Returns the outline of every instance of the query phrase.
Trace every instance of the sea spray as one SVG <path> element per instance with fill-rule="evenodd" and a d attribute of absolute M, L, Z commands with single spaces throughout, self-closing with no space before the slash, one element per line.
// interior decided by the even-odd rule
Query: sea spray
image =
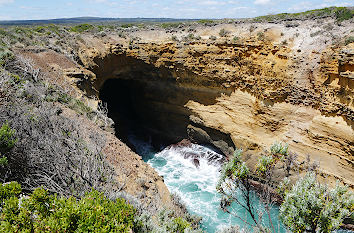
<path fill-rule="evenodd" d="M 222 211 L 219 206 L 220 202 L 220 196 L 216 191 L 216 186 L 219 179 L 222 163 L 224 159 L 222 155 L 207 147 L 190 143 L 183 143 L 169 146 L 159 152 L 154 152 L 153 148 L 151 144 L 140 140 L 132 134 L 129 138 L 130 142 L 135 146 L 135 150 L 142 156 L 144 160 L 154 167 L 159 174 L 164 177 L 164 181 L 171 193 L 175 193 L 179 195 L 191 213 L 203 217 L 202 228 L 207 232 L 216 232 L 217 230 L 230 225 L 239 225 L 246 228 L 243 221 L 229 214 Z M 239 206 L 233 204 L 233 209 L 238 215 L 247 219 L 247 213 Z M 274 221 L 279 223 L 278 218 L 278 212 L 275 207 L 272 211 L 272 217 Z M 286 232 L 282 226 L 277 226 L 280 232 Z M 259 202 L 255 202 L 254 205 L 260 205 Z"/>

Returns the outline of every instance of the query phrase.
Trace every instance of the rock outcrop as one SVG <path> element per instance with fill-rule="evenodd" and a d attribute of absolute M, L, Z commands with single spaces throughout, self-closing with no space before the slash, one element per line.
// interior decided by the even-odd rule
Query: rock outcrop
<path fill-rule="evenodd" d="M 129 81 L 129 93 L 126 97 L 131 103 L 134 113 L 145 128 L 151 133 L 174 142 L 186 138 L 199 143 L 208 143 L 219 149 L 226 155 L 230 155 L 235 147 L 244 149 L 248 163 L 254 166 L 259 155 L 275 141 L 283 141 L 289 144 L 291 150 L 299 155 L 299 160 L 303 162 L 308 154 L 312 160 L 319 161 L 323 177 L 328 177 L 329 182 L 339 179 L 353 188 L 354 120 L 354 65 L 353 61 L 354 43 L 345 45 L 332 35 L 341 34 L 348 37 L 352 22 L 344 23 L 340 26 L 336 25 L 328 32 L 312 34 L 326 24 L 333 24 L 332 20 L 323 18 L 321 22 L 307 20 L 295 27 L 287 28 L 285 24 L 252 24 L 248 23 L 232 24 L 223 24 L 210 27 L 199 26 L 192 30 L 202 39 L 179 42 L 171 42 L 171 32 L 163 30 L 136 30 L 129 33 L 130 41 L 111 34 L 101 39 L 86 34 L 85 42 L 80 44 L 79 60 L 82 65 L 75 70 L 66 69 L 66 75 L 76 82 L 79 92 L 88 97 L 98 97 L 106 81 L 112 79 Z M 237 39 L 223 37 L 213 41 L 209 37 L 224 28 L 232 35 L 238 35 Z M 174 33 L 179 39 L 186 35 L 186 30 L 178 30 Z M 116 91 L 121 91 L 119 82 Z M 125 101 L 124 97 L 116 101 Z M 93 105 L 96 101 L 91 98 Z"/>

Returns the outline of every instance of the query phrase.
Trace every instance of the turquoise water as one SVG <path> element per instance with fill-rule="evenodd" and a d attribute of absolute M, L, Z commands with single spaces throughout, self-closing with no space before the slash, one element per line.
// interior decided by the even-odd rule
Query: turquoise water
<path fill-rule="evenodd" d="M 241 229 L 250 227 L 238 218 L 222 211 L 219 206 L 220 202 L 220 196 L 216 191 L 216 187 L 220 173 L 222 155 L 221 155 L 206 147 L 194 144 L 183 146 L 176 146 L 168 147 L 159 152 L 155 152 L 150 144 L 137 139 L 134 135 L 128 139 L 135 147 L 136 151 L 143 157 L 144 161 L 150 164 L 160 175 L 164 177 L 164 181 L 171 193 L 175 193 L 179 195 L 190 213 L 203 217 L 201 226 L 204 231 L 210 233 L 216 232 L 224 227 L 232 225 L 239 225 Z M 287 232 L 284 227 L 278 219 L 278 208 L 274 207 L 271 211 L 271 218 L 276 232 L 281 233 Z M 238 216 L 251 222 L 253 222 L 241 206 L 233 204 L 232 209 Z M 268 220 L 268 216 L 265 214 L 264 208 L 255 195 L 253 206 L 261 213 L 264 212 L 263 220 Z M 196 166 L 194 158 L 197 158 L 200 166 Z M 264 221 L 265 225 L 269 226 L 269 221 Z M 339 233 L 349 232 L 351 231 L 336 231 Z"/>
<path fill-rule="evenodd" d="M 219 206 L 220 202 L 220 196 L 216 191 L 216 187 L 220 173 L 222 155 L 218 154 L 206 147 L 194 144 L 182 147 L 168 147 L 159 152 L 155 153 L 150 145 L 131 137 L 130 140 L 135 146 L 138 153 L 143 156 L 143 159 L 153 167 L 160 175 L 164 177 L 164 181 L 171 193 L 175 193 L 180 196 L 190 213 L 203 217 L 202 223 L 202 227 L 205 232 L 215 232 L 224 227 L 232 225 L 238 225 L 242 228 L 247 227 L 240 219 L 222 211 Z M 272 220 L 277 232 L 283 233 L 287 232 L 278 220 L 278 208 L 273 208 L 271 212 Z M 241 217 L 253 222 L 247 214 L 240 206 L 234 204 L 231 209 Z M 192 158 L 185 158 L 191 155 L 198 157 L 199 167 L 194 164 Z M 254 206 L 262 212 L 263 208 L 259 201 L 255 201 Z"/>

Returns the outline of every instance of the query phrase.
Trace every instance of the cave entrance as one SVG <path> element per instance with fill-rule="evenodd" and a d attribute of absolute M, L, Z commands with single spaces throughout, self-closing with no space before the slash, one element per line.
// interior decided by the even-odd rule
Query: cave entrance
<path fill-rule="evenodd" d="M 126 143 L 129 143 L 127 138 L 129 134 L 139 130 L 141 124 L 141 120 L 139 117 L 137 112 L 134 107 L 134 99 L 138 98 L 135 95 L 139 94 L 139 91 L 134 91 L 134 88 L 131 88 L 132 82 L 128 80 L 108 79 L 104 84 L 100 92 L 100 98 L 103 102 L 107 103 L 108 112 L 108 116 L 115 122 L 115 133 L 120 139 Z"/>
<path fill-rule="evenodd" d="M 131 135 L 138 136 L 142 141 L 149 142 L 157 151 L 166 146 L 177 143 L 184 139 L 188 139 L 197 144 L 209 145 L 219 149 L 225 154 L 232 154 L 233 148 L 233 142 L 230 135 L 208 127 L 185 106 L 190 101 L 198 102 L 203 105 L 210 105 L 215 104 L 222 93 L 227 94 L 231 94 L 231 90 L 200 85 L 198 83 L 188 82 L 188 79 L 183 83 L 177 80 L 172 72 L 164 67 L 158 68 L 135 59 L 123 56 L 107 56 L 105 59 L 96 61 L 100 64 L 93 69 L 97 78 L 93 86 L 99 90 L 99 97 L 103 102 L 107 103 L 108 111 L 108 115 L 115 123 L 115 135 L 137 153 L 136 149 L 129 140 Z M 191 73 L 191 79 L 195 76 Z"/>
<path fill-rule="evenodd" d="M 175 143 L 187 137 L 186 129 L 189 121 L 189 112 L 183 107 L 187 100 L 179 97 L 179 91 L 172 85 L 167 82 L 146 82 L 134 79 L 107 79 L 101 88 L 99 97 L 103 102 L 107 103 L 108 111 L 108 115 L 115 123 L 115 132 L 116 136 L 133 149 L 128 137 L 132 135 L 136 136 L 145 141 L 150 141 L 156 149 L 160 149 L 161 147 Z"/>

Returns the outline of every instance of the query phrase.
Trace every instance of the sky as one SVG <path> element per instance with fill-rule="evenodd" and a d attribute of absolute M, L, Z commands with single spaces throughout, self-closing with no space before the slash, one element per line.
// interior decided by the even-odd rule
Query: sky
<path fill-rule="evenodd" d="M 354 0 L 256 0 L 130 0 L 50 0 L 0 0 L 0 20 L 17 20 L 62 18 L 88 16 L 101 17 L 124 18 L 146 17 L 147 18 L 212 18 L 243 18 L 285 12 L 289 13 L 321 8 L 331 6 L 354 6 Z"/>

